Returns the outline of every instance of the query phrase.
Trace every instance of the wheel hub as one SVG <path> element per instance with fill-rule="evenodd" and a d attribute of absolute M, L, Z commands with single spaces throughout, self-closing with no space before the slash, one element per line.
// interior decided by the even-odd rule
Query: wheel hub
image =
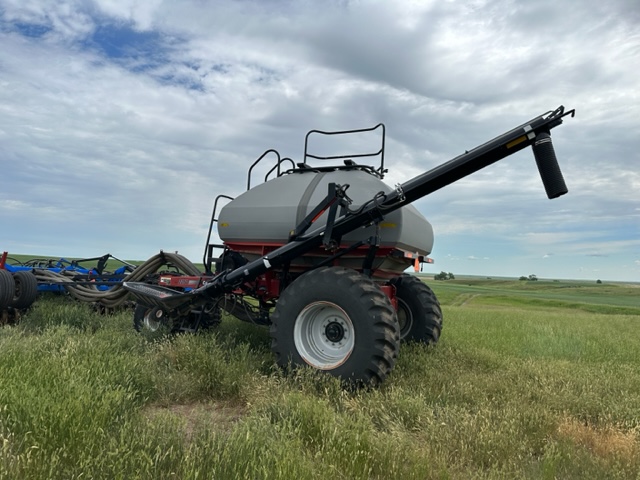
<path fill-rule="evenodd" d="M 333 343 L 340 342 L 344 337 L 345 332 L 343 326 L 339 323 L 335 321 L 331 321 L 325 328 L 325 335 L 328 340 Z"/>
<path fill-rule="evenodd" d="M 145 327 L 149 330 L 153 332 L 157 331 L 165 322 L 164 313 L 162 309 L 156 307 L 152 309 L 146 313 L 143 320 Z"/>

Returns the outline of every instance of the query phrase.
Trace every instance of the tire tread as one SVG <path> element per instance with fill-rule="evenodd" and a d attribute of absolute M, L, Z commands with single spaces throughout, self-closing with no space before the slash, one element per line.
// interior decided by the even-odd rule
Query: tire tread
<path fill-rule="evenodd" d="M 305 295 L 313 302 L 313 292 L 333 290 L 348 292 L 368 314 L 372 321 L 367 327 L 374 338 L 370 345 L 357 345 L 356 348 L 369 348 L 366 365 L 351 365 L 354 371 L 339 375 L 330 370 L 328 372 L 337 376 L 350 383 L 374 385 L 382 382 L 394 367 L 398 356 L 400 338 L 396 314 L 389 299 L 372 280 L 353 270 L 342 267 L 323 267 L 304 274 L 291 284 L 281 295 L 271 318 L 270 334 L 272 339 L 271 348 L 278 365 L 287 369 L 290 364 L 303 365 L 289 344 L 293 342 L 286 338 L 297 314 L 290 311 L 295 298 Z M 350 364 L 351 356 L 344 364 Z M 362 324 L 353 328 L 362 328 Z M 360 337 L 356 330 L 356 338 Z M 342 366 L 335 369 L 340 371 Z"/>

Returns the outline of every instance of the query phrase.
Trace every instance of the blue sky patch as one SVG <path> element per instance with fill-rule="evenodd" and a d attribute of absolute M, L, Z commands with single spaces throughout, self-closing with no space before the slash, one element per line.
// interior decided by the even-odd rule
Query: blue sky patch
<path fill-rule="evenodd" d="M 173 37 L 168 37 L 157 31 L 139 31 L 126 24 L 103 24 L 98 27 L 91 37 L 84 43 L 84 47 L 100 51 L 109 60 L 117 63 L 132 72 L 148 74 L 162 84 L 168 84 L 180 86 L 192 90 L 202 90 L 202 85 L 193 79 L 172 74 L 170 69 L 162 68 L 172 64 L 182 63 L 193 69 L 187 62 L 179 62 L 172 54 L 182 41 Z"/>
<path fill-rule="evenodd" d="M 34 38 L 39 38 L 43 36 L 52 30 L 50 26 L 38 24 L 26 23 L 14 23 L 13 25 L 16 31 L 22 35 L 27 37 Z"/>
<path fill-rule="evenodd" d="M 107 57 L 115 59 L 145 57 L 156 58 L 163 55 L 166 50 L 162 37 L 158 32 L 152 31 L 136 31 L 128 25 L 101 25 L 95 31 L 91 39 L 91 43 L 102 51 Z"/>

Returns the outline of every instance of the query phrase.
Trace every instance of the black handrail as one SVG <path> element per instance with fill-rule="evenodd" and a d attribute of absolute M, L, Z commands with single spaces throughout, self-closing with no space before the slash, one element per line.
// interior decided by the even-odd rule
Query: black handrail
<path fill-rule="evenodd" d="M 386 171 L 384 168 L 384 161 L 386 128 L 382 122 L 373 127 L 360 129 L 336 131 L 311 130 L 305 135 L 304 156 L 304 164 L 306 164 L 308 158 L 319 160 L 331 160 L 370 157 L 380 156 L 380 164 L 377 170 L 373 171 L 382 179 Z M 375 152 L 365 153 L 359 153 L 324 156 L 316 155 L 309 153 L 309 138 L 312 134 L 316 134 L 330 136 L 363 133 L 374 131 L 381 128 L 381 148 Z"/>
<path fill-rule="evenodd" d="M 273 171 L 277 169 L 277 175 L 278 177 L 282 175 L 282 173 L 280 167 L 283 162 L 288 161 L 292 164 L 294 170 L 296 166 L 294 162 L 291 158 L 287 157 L 286 157 L 279 160 L 276 165 L 269 170 L 265 176 L 264 181 L 267 182 L 269 175 L 274 172 Z"/>
<path fill-rule="evenodd" d="M 278 166 L 281 160 L 279 152 L 274 149 L 269 149 L 264 152 L 250 167 L 248 171 L 247 184 L 247 190 L 250 190 L 251 178 L 252 171 L 255 166 L 265 157 L 270 153 L 274 153 L 276 155 L 277 159 L 276 165 L 277 164 Z"/>
<path fill-rule="evenodd" d="M 217 220 L 215 217 L 217 210 L 218 201 L 223 198 L 231 201 L 235 198 L 225 195 L 218 195 L 215 199 L 208 231 L 203 258 L 203 264 L 205 268 L 206 273 L 211 273 L 211 260 L 212 250 L 210 247 L 210 241 L 213 225 Z"/>

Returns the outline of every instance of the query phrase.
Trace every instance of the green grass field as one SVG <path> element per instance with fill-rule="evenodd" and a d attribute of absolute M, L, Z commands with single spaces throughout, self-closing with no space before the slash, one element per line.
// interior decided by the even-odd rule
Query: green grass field
<path fill-rule="evenodd" d="M 140 478 L 145 479 L 278 479 L 417 479 L 522 478 L 529 479 L 640 478 L 640 288 L 630 285 L 571 282 L 527 282 L 472 279 L 430 283 L 442 303 L 445 321 L 443 335 L 436 348 L 404 344 L 396 368 L 380 388 L 354 392 L 341 389 L 337 380 L 307 370 L 286 376 L 273 365 L 268 331 L 227 318 L 216 332 L 151 341 L 133 331 L 130 311 L 102 317 L 86 306 L 61 297 L 41 298 L 16 326 L 0 328 L 0 479 Z"/>

